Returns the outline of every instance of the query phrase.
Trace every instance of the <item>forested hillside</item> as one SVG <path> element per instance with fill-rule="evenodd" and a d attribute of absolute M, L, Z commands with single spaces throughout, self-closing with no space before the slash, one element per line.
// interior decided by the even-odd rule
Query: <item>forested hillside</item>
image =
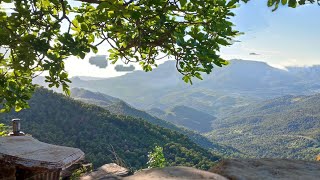
<path fill-rule="evenodd" d="M 245 107 L 239 108 L 227 114 L 222 118 L 218 118 L 213 125 L 213 131 L 207 136 L 219 142 L 239 148 L 239 150 L 256 157 L 275 157 L 314 160 L 316 156 L 320 153 L 320 94 L 308 96 L 287 96 L 258 103 Z"/>
<path fill-rule="evenodd" d="M 112 114 L 125 115 L 143 119 L 148 121 L 153 124 L 176 131 L 188 136 L 191 140 L 199 145 L 204 148 L 212 150 L 216 154 L 224 156 L 242 156 L 243 154 L 234 148 L 219 144 L 220 143 L 215 143 L 211 141 L 205 137 L 193 131 L 180 127 L 151 115 L 143 111 L 136 109 L 125 102 L 117 98 L 112 97 L 102 93 L 96 92 L 92 92 L 84 89 L 74 88 L 71 91 L 71 97 L 84 102 L 97 105 L 109 110 Z M 200 126 L 205 126 L 210 129 L 211 127 L 211 121 L 215 118 L 209 115 L 202 117 L 201 115 L 206 114 L 204 113 L 198 114 L 197 113 L 198 117 L 191 113 L 191 116 L 189 118 L 193 117 L 192 121 L 196 122 Z M 204 125 L 202 121 L 197 121 L 202 118 L 208 121 Z M 183 115 L 182 113 L 181 115 L 175 119 L 177 119 Z M 184 117 L 188 117 L 186 113 Z M 166 119 L 169 121 L 171 119 Z"/>
<path fill-rule="evenodd" d="M 154 108 L 148 110 L 148 114 L 149 113 L 155 116 L 173 123 L 174 124 L 182 126 L 188 128 L 188 129 L 197 131 L 201 133 L 203 133 L 207 132 L 211 130 L 211 125 L 216 118 L 214 116 L 189 107 L 187 106 L 176 106 L 172 108 L 165 111 L 160 110 L 162 109 Z"/>
<path fill-rule="evenodd" d="M 200 147 L 191 141 L 185 136 L 176 132 L 157 126 L 151 124 L 146 121 L 127 116 L 113 115 L 108 111 L 100 107 L 83 103 L 64 96 L 41 88 L 37 90 L 30 102 L 31 108 L 17 113 L 1 114 L 1 118 L 0 123 L 9 124 L 12 118 L 22 118 L 22 129 L 27 133 L 44 142 L 60 145 L 76 147 L 84 151 L 88 160 L 93 162 L 94 166 L 97 167 L 103 164 L 112 162 L 116 158 L 114 152 L 130 167 L 137 169 L 146 167 L 147 157 L 148 152 L 152 150 L 155 145 L 163 146 L 165 155 L 168 159 L 170 165 L 182 165 L 193 166 L 204 169 L 211 167 L 215 161 L 219 160 L 219 157 Z"/>
<path fill-rule="evenodd" d="M 147 109 L 152 108 L 162 114 L 174 108 L 184 105 L 218 118 L 212 122 L 212 131 L 206 135 L 213 141 L 239 149 L 239 151 L 254 157 L 279 157 L 305 159 L 313 159 L 315 154 L 319 153 L 318 136 L 319 132 L 317 106 L 320 102 L 315 102 L 317 95 L 311 96 L 312 102 L 306 95 L 297 98 L 309 99 L 305 104 L 300 104 L 305 101 L 290 100 L 300 94 L 310 95 L 320 90 L 319 82 L 316 75 L 320 67 L 315 66 L 311 68 L 298 67 L 282 70 L 272 67 L 265 63 L 239 60 L 233 60 L 228 67 L 221 69 L 216 69 L 212 74 L 205 77 L 204 81 L 197 81 L 191 86 L 181 82 L 179 75 L 174 72 L 171 62 L 164 63 L 147 76 L 138 71 L 119 77 L 95 80 L 82 80 L 76 77 L 72 83 L 72 87 L 82 87 L 106 93 L 113 96 L 123 98 L 134 106 Z M 109 110 L 122 114 L 133 115 L 138 112 L 126 107 L 128 104 L 119 102 L 109 106 Z M 159 125 L 166 127 L 162 121 L 158 121 L 151 116 L 139 114 L 139 117 Z M 108 103 L 109 99 L 98 102 L 101 107 Z M 202 145 L 210 141 L 201 138 L 202 142 L 198 143 Z M 282 98 L 272 99 L 274 97 L 279 97 L 290 94 Z M 182 121 L 184 117 L 180 117 L 177 121 Z M 191 122 L 199 119 L 192 118 Z M 273 100 L 264 101 L 269 98 Z M 197 143 L 197 138 L 193 139 Z"/>

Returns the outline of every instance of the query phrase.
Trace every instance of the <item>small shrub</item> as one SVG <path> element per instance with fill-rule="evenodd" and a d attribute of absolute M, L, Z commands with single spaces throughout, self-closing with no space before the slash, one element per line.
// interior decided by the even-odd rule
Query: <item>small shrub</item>
<path fill-rule="evenodd" d="M 87 166 L 86 168 L 86 166 L 82 166 L 82 167 L 78 169 L 73 172 L 71 178 L 70 176 L 70 180 L 76 180 L 80 179 L 80 177 L 84 175 L 93 171 L 93 169 L 92 164 L 91 166 Z"/>
<path fill-rule="evenodd" d="M 0 124 L 0 137 L 3 136 L 7 136 L 8 134 L 8 130 L 9 128 L 5 125 L 1 123 Z"/>
<path fill-rule="evenodd" d="M 148 168 L 165 167 L 167 164 L 166 160 L 163 153 L 163 148 L 159 146 L 156 146 L 153 150 L 152 152 L 149 152 L 148 157 L 148 163 L 147 161 Z"/>

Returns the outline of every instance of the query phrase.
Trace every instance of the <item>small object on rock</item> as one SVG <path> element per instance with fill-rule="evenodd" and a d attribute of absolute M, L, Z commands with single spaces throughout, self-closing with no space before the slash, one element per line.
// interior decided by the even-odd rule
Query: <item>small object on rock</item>
<path fill-rule="evenodd" d="M 129 176 L 122 179 L 127 180 L 195 180 L 195 179 L 199 180 L 203 179 L 220 180 L 228 180 L 228 179 L 220 175 L 205 171 L 204 171 L 189 167 L 177 166 L 173 167 L 157 168 L 146 169 L 138 172 L 132 176 Z"/>
<path fill-rule="evenodd" d="M 320 153 L 318 156 L 317 154 L 316 161 L 320 161 Z"/>
<path fill-rule="evenodd" d="M 277 179 L 286 180 L 320 180 L 320 162 L 315 162 L 298 160 L 278 159 L 231 159 L 227 160 L 224 160 L 219 163 L 208 171 L 216 173 L 231 179 L 232 180 L 258 180 L 256 179 L 271 180 Z"/>
<path fill-rule="evenodd" d="M 22 120 L 19 119 L 12 119 L 12 127 L 13 131 L 9 133 L 9 136 L 24 136 L 25 134 L 25 133 L 21 131 L 21 125 L 20 121 Z"/>
<path fill-rule="evenodd" d="M 109 163 L 111 164 L 106 164 L 99 168 L 95 171 L 91 173 L 80 178 L 80 180 L 93 180 L 100 179 L 98 180 L 107 179 L 109 180 L 114 179 L 123 179 L 120 177 L 122 177 L 126 176 L 130 174 L 130 172 L 129 170 L 114 163 Z"/>

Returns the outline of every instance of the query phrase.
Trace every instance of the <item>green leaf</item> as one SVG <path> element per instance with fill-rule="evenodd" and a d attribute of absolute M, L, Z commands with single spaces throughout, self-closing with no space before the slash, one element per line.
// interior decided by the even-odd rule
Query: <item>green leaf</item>
<path fill-rule="evenodd" d="M 82 52 L 80 52 L 79 55 L 80 58 L 83 59 L 84 59 L 86 54 Z"/>
<path fill-rule="evenodd" d="M 181 7 L 185 6 L 187 4 L 187 0 L 179 0 Z"/>
<path fill-rule="evenodd" d="M 98 53 L 98 48 L 96 46 L 92 46 L 91 48 L 92 50 L 95 54 Z"/>
<path fill-rule="evenodd" d="M 88 43 L 93 43 L 95 39 L 95 36 L 92 34 L 90 34 L 88 38 Z"/>
<path fill-rule="evenodd" d="M 133 11 L 131 14 L 132 19 L 139 19 L 141 16 L 140 12 L 137 11 Z"/>
<path fill-rule="evenodd" d="M 216 39 L 216 42 L 224 46 L 230 45 L 230 43 L 224 39 L 220 38 Z"/>
<path fill-rule="evenodd" d="M 228 7 L 232 7 L 233 6 L 238 2 L 240 1 L 238 0 L 230 0 L 227 4 Z"/>
<path fill-rule="evenodd" d="M 88 26 L 85 24 L 81 24 L 81 30 L 86 31 L 88 31 Z"/>
<path fill-rule="evenodd" d="M 16 106 L 15 107 L 15 111 L 18 112 L 22 110 L 22 107 L 18 105 Z"/>
<path fill-rule="evenodd" d="M 99 3 L 99 5 L 97 7 L 98 11 L 100 9 L 108 8 L 106 7 L 111 6 L 107 3 L 109 2 L 103 2 Z"/>
<path fill-rule="evenodd" d="M 60 78 L 62 79 L 66 79 L 68 76 L 69 75 L 65 72 L 63 72 L 62 74 L 61 72 Z"/>
<path fill-rule="evenodd" d="M 278 1 L 275 5 L 275 6 L 272 10 L 273 12 L 277 10 L 279 6 L 279 2 Z"/>
<path fill-rule="evenodd" d="M 201 80 L 203 80 L 203 79 L 200 73 L 196 73 L 195 76 L 197 78 Z"/>
<path fill-rule="evenodd" d="M 221 60 L 220 63 L 223 65 L 228 65 L 229 63 L 229 62 L 225 60 Z"/>
<path fill-rule="evenodd" d="M 306 4 L 306 0 L 300 0 L 299 3 L 301 5 L 302 5 Z M 318 5 L 320 3 L 318 0 Z"/>
<path fill-rule="evenodd" d="M 63 90 L 66 95 L 69 96 L 71 95 L 71 93 L 70 89 L 65 89 Z"/>
<path fill-rule="evenodd" d="M 288 2 L 289 7 L 295 8 L 297 5 L 297 1 L 295 0 L 289 0 L 289 4 Z"/>
<path fill-rule="evenodd" d="M 281 0 L 282 4 L 282 5 L 286 5 L 288 2 L 288 0 Z"/>
<path fill-rule="evenodd" d="M 268 4 L 267 2 L 268 7 L 269 7 L 273 6 L 276 2 L 276 0 L 268 0 Z"/>

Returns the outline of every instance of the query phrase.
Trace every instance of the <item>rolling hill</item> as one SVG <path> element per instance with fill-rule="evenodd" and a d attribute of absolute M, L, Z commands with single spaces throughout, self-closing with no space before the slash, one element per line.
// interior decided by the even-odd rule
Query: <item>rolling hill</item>
<path fill-rule="evenodd" d="M 155 108 L 148 110 L 149 113 L 155 116 L 173 123 L 174 124 L 182 126 L 188 128 L 188 129 L 197 131 L 201 133 L 203 133 L 207 132 L 211 130 L 211 125 L 216 118 L 217 117 L 215 117 L 211 115 L 192 108 L 185 106 L 177 106 L 173 108 L 166 111 L 163 111 L 160 109 Z"/>
<path fill-rule="evenodd" d="M 186 129 L 182 127 L 179 127 L 173 124 L 168 121 L 165 121 L 149 114 L 147 112 L 136 109 L 120 99 L 97 92 L 92 92 L 84 89 L 74 88 L 71 91 L 71 95 L 74 99 L 79 100 L 86 103 L 93 104 L 100 106 L 106 109 L 112 113 L 112 114 L 129 116 L 146 120 L 152 124 L 156 125 L 176 131 L 185 135 L 189 137 L 192 141 L 196 143 L 202 147 L 211 150 L 217 154 L 224 156 L 240 156 L 244 154 L 235 149 L 231 147 L 225 146 L 218 143 L 213 142 L 209 140 L 205 137 L 193 131 Z M 207 114 L 206 118 L 211 121 L 213 117 Z M 211 123 L 207 121 L 206 126 L 210 127 Z M 202 115 L 206 113 L 202 113 L 197 115 Z"/>
<path fill-rule="evenodd" d="M 291 158 L 298 159 L 314 160 L 314 159 L 320 152 L 320 94 L 314 94 L 316 95 L 304 96 L 294 96 L 290 95 L 254 104 L 233 110 L 224 117 L 217 118 L 213 126 L 213 131 L 207 134 L 209 137 L 219 142 L 235 147 L 241 151 L 255 157 Z"/>

